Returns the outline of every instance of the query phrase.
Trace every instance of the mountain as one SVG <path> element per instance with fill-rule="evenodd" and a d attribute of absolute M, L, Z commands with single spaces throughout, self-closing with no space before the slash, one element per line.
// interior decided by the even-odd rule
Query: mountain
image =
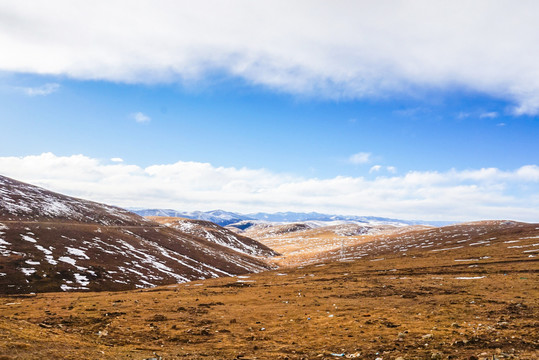
<path fill-rule="evenodd" d="M 317 227 L 310 227 L 303 223 L 265 226 L 257 224 L 241 234 L 259 241 L 279 252 L 282 256 L 271 259 L 276 265 L 301 266 L 323 262 L 342 261 L 351 261 L 361 259 L 380 259 L 387 256 L 398 256 L 409 257 L 417 254 L 445 252 L 451 250 L 463 259 L 468 258 L 472 252 L 483 252 L 487 256 L 491 249 L 497 248 L 500 256 L 507 255 L 507 259 L 518 253 L 531 258 L 536 256 L 539 237 L 539 225 L 508 221 L 491 220 L 457 224 L 441 227 L 418 225 L 399 227 L 388 225 L 374 225 L 362 226 L 355 224 L 346 224 Z"/>
<path fill-rule="evenodd" d="M 388 218 L 368 216 L 340 215 L 323 214 L 314 212 L 306 213 L 296 212 L 258 213 L 242 214 L 220 210 L 216 210 L 204 212 L 203 211 L 183 212 L 167 209 L 147 209 L 135 208 L 130 210 L 142 216 L 155 216 L 178 217 L 200 220 L 210 221 L 222 226 L 238 224 L 238 229 L 245 230 L 247 225 L 252 224 L 259 224 L 260 222 L 281 223 L 292 223 L 312 221 L 327 222 L 341 221 L 353 223 L 375 225 L 393 225 L 398 226 L 419 225 L 445 226 L 455 222 L 442 221 L 403 220 Z"/>
<path fill-rule="evenodd" d="M 209 221 L 215 223 L 219 225 L 224 226 L 241 221 L 246 220 L 253 220 L 250 217 L 236 213 L 219 210 L 212 210 L 214 211 L 200 212 L 202 211 L 187 212 L 184 217 L 192 219 L 199 220 Z"/>
<path fill-rule="evenodd" d="M 247 214 L 248 217 L 259 220 L 263 220 L 271 222 L 295 222 L 318 221 L 328 222 L 339 221 L 370 224 L 371 225 L 383 225 L 381 224 L 398 226 L 415 225 L 426 225 L 441 226 L 450 224 L 452 222 L 442 221 L 404 220 L 380 217 L 368 216 L 340 215 L 323 214 L 314 212 L 307 213 L 289 212 L 278 212 L 273 214 L 267 213 L 257 213 Z"/>
<path fill-rule="evenodd" d="M 182 217 L 183 213 L 175 210 L 169 209 L 153 209 L 133 208 L 128 208 L 129 211 L 144 217 L 156 216 L 167 217 Z"/>
<path fill-rule="evenodd" d="M 287 267 L 293 265 L 302 265 L 312 262 L 320 262 L 319 255 L 328 251 L 341 248 L 353 244 L 359 244 L 372 241 L 377 237 L 394 232 L 421 228 L 432 228 L 431 226 L 421 225 L 405 226 L 385 225 L 373 225 L 364 223 L 348 222 L 342 221 L 309 221 L 293 223 L 278 223 L 260 222 L 253 224 L 244 230 L 237 229 L 235 224 L 229 225 L 228 228 L 250 238 L 254 239 L 266 245 L 279 252 L 282 256 L 271 259 L 272 263 L 283 265 Z"/>
<path fill-rule="evenodd" d="M 536 258 L 539 235 L 539 224 L 533 224 L 502 220 L 490 220 L 456 224 L 437 228 L 403 228 L 399 230 L 380 234 L 374 237 L 372 241 L 365 241 L 340 248 L 328 250 L 319 254 L 317 259 L 313 259 L 309 262 L 340 260 L 348 261 L 366 258 L 389 256 L 407 256 L 426 253 L 442 253 L 450 251 L 455 254 L 455 262 L 460 261 L 474 263 L 480 262 L 479 259 L 470 260 L 470 253 L 481 253 L 488 259 L 495 249 L 500 260 L 508 261 L 514 258 Z"/>
<path fill-rule="evenodd" d="M 200 211 L 184 212 L 168 209 L 148 209 L 132 208 L 134 209 L 128 209 L 137 214 L 145 217 L 150 216 L 173 217 L 183 218 L 208 221 L 212 222 L 221 226 L 225 226 L 231 224 L 246 220 L 252 220 L 250 217 L 236 213 L 220 210 L 216 210 L 204 212 Z"/>
<path fill-rule="evenodd" d="M 183 232 L 221 245 L 242 253 L 253 256 L 272 257 L 279 254 L 275 251 L 255 240 L 238 234 L 209 221 L 188 219 L 184 218 L 155 216 L 153 217 L 147 217 L 151 220 L 178 230 Z"/>
<path fill-rule="evenodd" d="M 219 244 L 174 228 L 164 226 L 123 209 L 63 195 L 5 177 L 0 176 L 0 293 L 23 293 L 68 290 L 121 290 L 184 282 L 192 280 L 249 273 L 268 269 L 269 265 L 245 253 L 235 251 L 234 246 Z"/>

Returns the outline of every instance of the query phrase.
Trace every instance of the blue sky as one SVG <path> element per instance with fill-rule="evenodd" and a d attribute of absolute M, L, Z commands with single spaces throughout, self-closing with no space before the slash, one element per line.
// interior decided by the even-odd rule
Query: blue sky
<path fill-rule="evenodd" d="M 337 100 L 269 92 L 259 86 L 250 86 L 234 78 L 209 88 L 187 88 L 177 85 L 120 84 L 102 81 L 80 81 L 48 76 L 11 75 L 7 80 L 10 88 L 4 89 L 0 102 L 3 133 L 3 156 L 15 155 L 20 156 L 52 152 L 58 155 L 82 154 L 101 159 L 118 157 L 141 166 L 186 161 L 208 162 L 218 166 L 260 168 L 306 176 L 324 177 L 368 175 L 372 165 L 394 166 L 398 171 L 463 169 L 493 167 L 508 170 L 536 162 L 539 152 L 539 122 L 534 116 L 514 116 L 509 111 L 510 104 L 502 100 L 458 91 L 435 93 L 416 98 Z M 16 88 L 38 88 L 44 84 L 59 84 L 52 94 L 29 96 Z M 370 161 L 360 164 L 350 163 L 350 156 L 359 152 L 371 153 Z M 140 124 L 132 117 L 139 112 L 151 119 Z"/>
<path fill-rule="evenodd" d="M 181 210 L 286 211 L 314 211 L 441 220 L 472 220 L 486 218 L 510 218 L 539 222 L 539 55 L 535 41 L 539 33 L 530 14 L 537 4 L 524 2 L 516 8 L 511 2 L 466 4 L 450 2 L 354 3 L 298 2 L 290 7 L 284 2 L 232 2 L 229 7 L 214 1 L 191 7 L 182 2 L 140 3 L 127 18 L 121 17 L 128 3 L 118 1 L 90 6 L 55 0 L 52 6 L 7 2 L 0 6 L 0 45 L 7 50 L 0 58 L 0 173 L 74 195 L 124 206 L 167 207 Z M 218 8 L 209 14 L 206 4 Z"/>

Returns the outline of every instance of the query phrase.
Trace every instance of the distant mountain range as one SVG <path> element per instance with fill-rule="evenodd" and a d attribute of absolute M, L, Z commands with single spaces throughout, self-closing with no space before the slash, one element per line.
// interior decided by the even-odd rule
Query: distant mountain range
<path fill-rule="evenodd" d="M 204 212 L 200 211 L 187 212 L 183 212 L 170 209 L 151 209 L 129 208 L 128 210 L 141 216 L 147 217 L 149 216 L 172 217 L 180 217 L 190 219 L 208 221 L 212 222 L 221 226 L 224 226 L 246 220 L 256 220 L 249 216 L 221 210 L 216 210 Z"/>
<path fill-rule="evenodd" d="M 294 212 L 260 213 L 242 214 L 221 210 L 184 212 L 168 209 L 152 209 L 130 208 L 129 210 L 141 216 L 156 216 L 181 217 L 191 219 L 209 221 L 217 224 L 221 226 L 225 226 L 247 221 L 262 221 L 274 223 L 284 223 L 314 221 L 330 222 L 337 221 L 360 223 L 374 225 L 379 225 L 383 224 L 400 226 L 413 225 L 423 225 L 442 226 L 455 223 L 448 221 L 436 221 L 406 220 L 378 217 L 368 216 L 338 215 L 324 214 L 313 212 L 308 213 Z"/>

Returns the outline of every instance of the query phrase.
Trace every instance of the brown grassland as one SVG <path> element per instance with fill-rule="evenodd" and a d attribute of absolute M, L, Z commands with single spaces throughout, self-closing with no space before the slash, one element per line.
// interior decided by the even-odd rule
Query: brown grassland
<path fill-rule="evenodd" d="M 212 279 L 136 291 L 55 293 L 0 297 L 0 359 L 143 359 L 160 356 L 164 359 L 328 359 L 347 358 L 370 359 L 498 359 L 506 358 L 539 359 L 539 304 L 537 246 L 539 236 L 538 225 L 529 226 L 500 235 L 487 246 L 469 246 L 441 251 L 413 248 L 407 254 L 389 253 L 382 258 L 372 256 L 352 261 L 336 261 L 302 267 L 287 268 L 246 276 Z"/>

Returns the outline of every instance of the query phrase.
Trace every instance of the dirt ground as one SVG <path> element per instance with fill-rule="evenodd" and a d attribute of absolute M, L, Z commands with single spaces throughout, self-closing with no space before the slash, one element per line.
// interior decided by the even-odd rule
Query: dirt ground
<path fill-rule="evenodd" d="M 87 293 L 55 293 L 0 297 L 0 359 L 144 359 L 160 356 L 164 359 L 329 359 L 348 358 L 371 359 L 539 359 L 539 320 L 538 257 L 534 256 L 538 238 L 520 236 L 517 241 L 506 237 L 485 247 L 472 246 L 444 251 L 412 250 L 405 256 L 396 254 L 344 262 L 337 262 L 285 269 L 246 276 L 206 280 L 138 291 Z M 522 247 L 508 249 L 514 243 Z"/>

